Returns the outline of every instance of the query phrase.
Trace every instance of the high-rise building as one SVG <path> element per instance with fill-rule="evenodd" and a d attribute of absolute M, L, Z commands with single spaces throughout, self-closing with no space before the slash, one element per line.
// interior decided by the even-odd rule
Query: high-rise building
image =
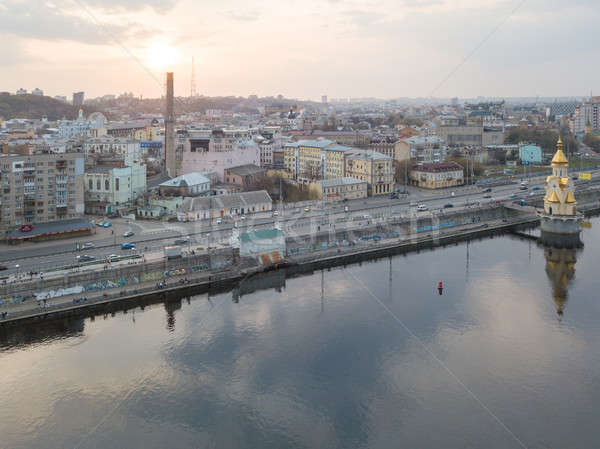
<path fill-rule="evenodd" d="M 84 156 L 82 153 L 43 153 L 28 155 L 6 154 L 0 155 L 0 192 L 2 196 L 2 202 L 0 220 L 0 227 L 4 229 L 8 227 L 31 223 L 39 223 L 69 219 L 80 217 L 84 213 L 83 190 Z"/>
<path fill-rule="evenodd" d="M 327 104 L 328 103 L 328 99 L 327 95 L 323 95 L 321 98 L 321 102 L 324 104 Z"/>
<path fill-rule="evenodd" d="M 84 92 L 74 92 L 72 98 L 72 105 L 79 108 L 83 106 L 84 102 Z"/>
<path fill-rule="evenodd" d="M 165 150 L 165 156 L 164 154 L 166 172 L 169 177 L 177 177 L 177 164 L 175 142 L 175 135 L 174 92 L 174 79 L 173 72 L 167 72 L 166 77 L 166 106 L 164 122 L 165 122 L 165 142 L 164 146 Z"/>

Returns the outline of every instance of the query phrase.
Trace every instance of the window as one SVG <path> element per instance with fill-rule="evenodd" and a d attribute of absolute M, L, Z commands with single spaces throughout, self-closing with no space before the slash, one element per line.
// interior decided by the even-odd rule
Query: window
<path fill-rule="evenodd" d="M 93 190 L 93 183 L 92 179 L 89 179 L 88 184 L 89 190 Z"/>
<path fill-rule="evenodd" d="M 97 179 L 96 186 L 96 190 L 101 190 L 101 180 L 99 179 Z"/>
<path fill-rule="evenodd" d="M 120 184 L 120 180 L 121 179 L 117 178 L 115 180 L 115 190 L 118 191 L 119 191 Z"/>
<path fill-rule="evenodd" d="M 107 192 L 110 188 L 110 184 L 108 179 L 106 180 L 105 181 L 105 189 Z"/>

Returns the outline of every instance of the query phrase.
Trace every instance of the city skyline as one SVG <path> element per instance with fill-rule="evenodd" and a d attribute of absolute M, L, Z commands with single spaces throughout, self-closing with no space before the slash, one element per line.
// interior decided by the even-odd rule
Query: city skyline
<path fill-rule="evenodd" d="M 599 13 L 590 0 L 580 0 L 566 5 L 559 1 L 443 0 L 366 1 L 288 2 L 262 1 L 249 7 L 239 1 L 227 0 L 216 5 L 199 5 L 189 0 L 155 0 L 54 2 L 10 0 L 0 12 L 0 21 L 5 48 L 5 70 L 2 90 L 40 87 L 49 95 L 68 95 L 82 89 L 88 98 L 112 92 L 130 91 L 145 97 L 158 97 L 164 92 L 164 71 L 175 71 L 175 95 L 186 96 L 190 94 L 191 60 L 195 57 L 197 91 L 206 96 L 273 96 L 281 94 L 288 98 L 319 100 L 324 93 L 330 98 L 367 97 L 387 98 L 410 97 L 489 97 L 584 96 L 594 89 L 595 64 L 589 44 Z"/>

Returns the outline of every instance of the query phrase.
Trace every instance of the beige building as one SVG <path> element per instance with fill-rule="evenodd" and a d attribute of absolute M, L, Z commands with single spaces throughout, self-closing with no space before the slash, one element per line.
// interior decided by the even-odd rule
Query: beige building
<path fill-rule="evenodd" d="M 366 198 L 368 193 L 368 186 L 366 181 L 362 181 L 354 178 L 346 177 L 333 179 L 327 179 L 320 182 L 320 188 L 321 199 L 325 201 L 340 201 L 354 199 Z"/>
<path fill-rule="evenodd" d="M 380 153 L 368 150 L 351 150 L 345 153 L 345 176 L 365 181 L 368 185 L 368 192 L 370 196 L 388 194 L 394 191 L 394 168 L 392 158 Z"/>
<path fill-rule="evenodd" d="M 413 185 L 424 188 L 434 189 L 459 186 L 464 184 L 464 171 L 462 166 L 455 162 L 445 162 L 443 163 L 429 163 L 416 166 L 410 171 L 410 180 Z"/>
<path fill-rule="evenodd" d="M 1 179 L 0 177 L 1 205 L 0 226 L 4 229 L 15 226 L 71 219 L 81 217 L 84 212 L 83 178 L 84 174 L 84 155 L 80 153 L 64 153 L 58 154 L 49 153 L 45 154 L 21 155 L 0 155 Z"/>
<path fill-rule="evenodd" d="M 381 141 L 371 142 L 368 148 L 370 150 L 378 152 L 390 157 L 394 160 L 398 161 L 402 161 L 410 159 L 410 146 L 406 145 L 402 140 L 388 140 L 382 139 Z"/>

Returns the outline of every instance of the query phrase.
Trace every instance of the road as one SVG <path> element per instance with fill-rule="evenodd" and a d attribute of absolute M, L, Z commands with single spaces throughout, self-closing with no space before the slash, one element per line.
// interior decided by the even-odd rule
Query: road
<path fill-rule="evenodd" d="M 413 191 L 408 198 L 393 199 L 383 197 L 314 206 L 307 212 L 302 208 L 280 209 L 276 218 L 270 213 L 255 214 L 243 220 L 239 218 L 218 224 L 216 220 L 209 222 L 193 222 L 189 223 L 169 222 L 114 220 L 112 228 L 97 228 L 94 235 L 83 238 L 48 242 L 27 243 L 15 247 L 6 245 L 0 253 L 0 264 L 8 268 L 0 273 L 2 277 L 27 273 L 32 271 L 39 272 L 76 264 L 78 255 L 86 255 L 105 260 L 109 255 L 142 254 L 160 252 L 164 246 L 174 244 L 176 239 L 187 238 L 189 242 L 182 248 L 187 249 L 214 247 L 228 243 L 234 228 L 242 232 L 247 230 L 271 228 L 277 224 L 288 236 L 305 235 L 319 231 L 321 226 L 347 219 L 347 225 L 362 220 L 366 222 L 392 216 L 408 216 L 417 213 L 411 203 L 425 204 L 430 210 L 418 213 L 424 216 L 451 203 L 454 209 L 465 208 L 469 203 L 512 200 L 516 196 L 527 199 L 544 194 L 543 189 L 533 190 L 544 185 L 545 177 L 530 179 L 530 185 L 527 191 L 520 190 L 519 184 L 515 184 L 493 187 L 491 194 L 487 194 L 480 188 L 473 186 L 464 186 L 451 191 L 437 192 Z M 95 248 L 75 251 L 75 242 L 92 242 Z M 125 242 L 136 243 L 136 250 L 122 250 L 120 245 Z M 594 181 L 578 182 L 577 190 L 598 184 Z M 135 232 L 131 238 L 125 238 L 121 235 L 127 231 Z M 336 224 L 337 229 L 343 229 L 344 224 Z M 490 195 L 494 198 L 483 198 Z"/>

